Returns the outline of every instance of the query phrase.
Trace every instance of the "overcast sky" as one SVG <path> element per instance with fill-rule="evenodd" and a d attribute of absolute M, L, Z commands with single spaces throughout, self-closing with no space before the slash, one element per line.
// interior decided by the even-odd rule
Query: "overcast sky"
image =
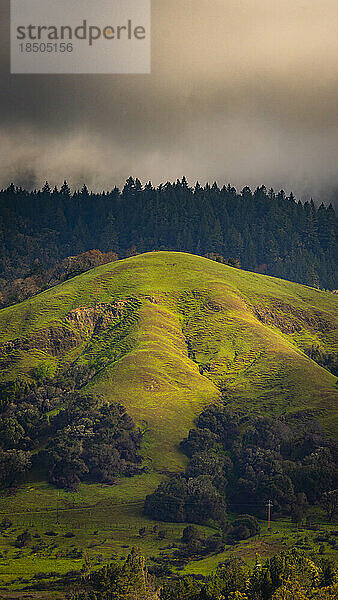
<path fill-rule="evenodd" d="M 9 75 L 9 1 L 0 0 L 1 79 L 0 84 L 0 186 L 7 185 L 11 180 L 30 187 L 40 185 L 45 179 L 58 184 L 66 178 L 72 186 L 86 185 L 94 189 L 110 188 L 132 175 L 155 184 L 186 176 L 191 183 L 217 180 L 221 184 L 230 182 L 239 188 L 263 184 L 295 192 L 302 199 L 312 194 L 317 200 L 327 200 L 337 187 L 338 136 L 338 0 L 153 0 L 152 75 L 89 75 L 66 76 Z"/>

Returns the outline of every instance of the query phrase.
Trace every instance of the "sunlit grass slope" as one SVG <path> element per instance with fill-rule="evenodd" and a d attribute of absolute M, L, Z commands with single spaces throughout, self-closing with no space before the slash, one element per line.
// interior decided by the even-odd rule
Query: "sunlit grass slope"
<path fill-rule="evenodd" d="M 31 378 L 32 367 L 47 366 L 49 373 L 64 371 L 73 363 L 94 367 L 95 374 L 85 389 L 102 394 L 109 400 L 122 402 L 138 423 L 143 423 L 147 431 L 143 452 L 156 471 L 181 469 L 184 465 L 184 458 L 178 450 L 179 441 L 186 435 L 203 406 L 220 398 L 221 392 L 226 395 L 229 403 L 247 410 L 277 414 L 312 408 L 327 429 L 333 431 L 336 394 L 335 377 L 306 356 L 303 351 L 312 344 L 319 344 L 324 351 L 333 352 L 336 338 L 337 300 L 335 295 L 270 277 L 234 269 L 197 256 L 174 252 L 157 252 L 140 255 L 96 268 L 24 302 L 0 311 L 0 335 L 3 342 L 20 339 L 27 341 L 12 352 L 8 344 L 2 345 L 3 370 L 2 379 Z M 100 304 L 121 303 L 121 314 L 105 329 L 98 332 L 88 326 L 80 328 L 76 321 L 68 318 L 70 311 Z M 76 342 L 69 347 L 64 343 L 53 349 L 46 340 L 52 328 L 60 338 L 65 330 L 74 334 Z"/>
<path fill-rule="evenodd" d="M 83 560 L 66 557 L 72 544 L 86 551 L 93 560 L 99 554 L 104 562 L 108 562 L 114 552 L 121 557 L 133 545 L 139 545 L 147 557 L 159 554 L 164 544 L 151 532 L 143 539 L 138 536 L 139 527 L 147 527 L 150 532 L 155 524 L 142 514 L 143 499 L 156 488 L 165 471 L 183 470 L 186 460 L 177 447 L 205 405 L 225 397 L 229 403 L 246 411 L 280 414 L 310 409 L 330 433 L 335 429 L 336 378 L 307 357 L 303 351 L 315 344 L 324 352 L 337 351 L 337 296 L 308 287 L 228 267 L 203 258 L 182 253 L 160 252 L 141 255 L 99 267 L 19 304 L 0 311 L 0 380 L 31 379 L 38 368 L 50 376 L 55 372 L 65 373 L 73 365 L 90 367 L 91 378 L 84 389 L 102 394 L 108 400 L 121 402 L 146 432 L 142 452 L 150 468 L 149 473 L 122 480 L 115 486 L 81 484 L 77 494 L 61 490 L 59 500 L 57 489 L 45 482 L 27 479 L 14 496 L 0 498 L 0 517 L 9 516 L 14 526 L 0 544 L 3 561 L 0 565 L 0 584 L 16 588 L 24 585 L 15 579 L 43 571 L 63 572 L 81 567 Z M 29 547 L 18 559 L 14 541 L 17 534 L 27 527 L 33 536 L 38 531 L 48 543 L 41 555 L 32 555 Z M 223 555 L 200 561 L 187 570 L 206 573 L 216 566 Z M 277 551 L 276 540 L 271 540 L 274 544 L 246 549 L 249 558 L 258 552 L 265 556 Z M 167 527 L 166 544 L 179 540 L 184 524 Z M 58 533 L 58 547 L 44 535 L 52 528 Z M 60 506 L 60 524 L 56 524 L 56 502 Z M 98 327 L 96 317 L 98 313 L 106 315 Z M 76 536 L 69 540 L 62 536 L 72 530 Z"/>

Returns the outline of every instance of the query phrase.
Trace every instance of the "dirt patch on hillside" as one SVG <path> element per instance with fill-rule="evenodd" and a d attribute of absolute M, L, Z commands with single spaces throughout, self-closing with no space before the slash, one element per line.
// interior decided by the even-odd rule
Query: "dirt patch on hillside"
<path fill-rule="evenodd" d="M 20 360 L 20 356 L 22 352 L 30 352 L 37 349 L 47 353 L 52 356 L 57 357 L 81 345 L 83 341 L 91 337 L 99 331 L 106 330 L 115 321 L 123 318 L 128 299 L 108 304 L 99 303 L 91 307 L 82 307 L 74 309 L 67 314 L 63 320 L 64 324 L 53 325 L 45 329 L 37 330 L 30 335 L 0 344 L 0 368 L 6 369 Z"/>
<path fill-rule="evenodd" d="M 104 327 L 111 324 L 111 322 L 123 316 L 126 301 L 122 300 L 109 304 L 99 303 L 91 307 L 82 307 L 72 310 L 66 315 L 65 319 L 69 324 L 74 325 L 81 330 L 86 330 L 93 331 L 98 327 Z"/>

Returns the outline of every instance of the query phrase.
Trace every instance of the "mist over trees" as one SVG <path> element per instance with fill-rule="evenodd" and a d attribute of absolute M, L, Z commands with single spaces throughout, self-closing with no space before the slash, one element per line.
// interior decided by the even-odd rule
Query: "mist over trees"
<path fill-rule="evenodd" d="M 92 193 L 84 186 L 81 191 L 72 192 L 66 182 L 59 188 L 51 189 L 47 182 L 42 189 L 29 192 L 13 185 L 0 193 L 0 278 L 10 280 L 25 276 L 37 270 L 43 272 L 68 256 L 79 254 L 94 248 L 104 252 L 114 252 L 121 258 L 148 251 L 159 250 L 171 250 L 184 251 L 200 255 L 217 254 L 222 257 L 232 257 L 235 265 L 241 264 L 242 268 L 288 279 L 312 286 L 329 289 L 336 289 L 335 263 L 337 252 L 337 220 L 333 207 L 321 205 L 317 208 L 313 201 L 304 204 L 281 191 L 277 193 L 262 186 L 253 191 L 246 187 L 240 192 L 230 185 L 219 188 L 218 184 L 190 187 L 185 178 L 175 183 L 167 183 L 156 188 L 149 183 L 143 186 L 138 179 L 129 178 L 121 191 L 116 187 L 110 192 Z"/>

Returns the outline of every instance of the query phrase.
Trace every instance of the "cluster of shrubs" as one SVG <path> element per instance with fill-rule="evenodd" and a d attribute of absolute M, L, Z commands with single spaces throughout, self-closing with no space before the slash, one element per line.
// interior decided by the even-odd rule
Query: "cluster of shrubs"
<path fill-rule="evenodd" d="M 320 345 L 316 344 L 311 344 L 313 345 L 304 350 L 305 352 L 310 358 L 322 366 L 330 371 L 333 375 L 338 376 L 338 353 L 325 351 Z"/>
<path fill-rule="evenodd" d="M 109 564 L 98 570 L 92 571 L 89 565 L 85 564 L 79 578 L 74 572 L 76 587 L 80 590 L 70 597 L 70 600 L 105 600 L 109 598 L 114 599 L 131 599 L 154 600 L 158 597 L 156 593 L 156 586 L 154 577 L 149 574 L 145 559 L 133 549 L 123 564 L 116 562 Z"/>
<path fill-rule="evenodd" d="M 134 423 L 122 405 L 113 403 L 109 404 L 94 396 L 77 393 L 71 402 L 51 420 L 51 428 L 54 434 L 45 451 L 40 453 L 48 469 L 50 482 L 56 485 L 67 489 L 76 490 L 81 480 L 112 484 L 118 475 L 132 476 L 141 472 L 140 464 L 143 459 L 137 454 L 142 436 L 140 431 L 135 429 Z"/>
<path fill-rule="evenodd" d="M 172 578 L 163 585 L 160 594 L 160 600 L 213 600 L 217 599 L 238 600 L 305 600 L 309 598 L 321 600 L 329 600 L 337 595 L 338 589 L 336 568 L 334 562 L 317 557 L 314 562 L 304 551 L 292 549 L 283 552 L 265 561 L 262 566 L 258 559 L 254 568 L 249 572 L 240 558 L 233 556 L 223 563 L 210 575 L 206 577 L 197 577 L 189 576 Z"/>
<path fill-rule="evenodd" d="M 35 466 L 39 468 L 44 467 L 50 483 L 75 491 L 82 480 L 112 484 L 119 475 L 132 476 L 140 472 L 140 463 L 142 459 L 138 454 L 142 435 L 122 405 L 104 402 L 100 397 L 83 393 L 71 388 L 71 383 L 60 378 L 38 384 L 26 384 L 14 383 L 4 384 L 0 390 L 0 486 L 9 487 L 15 484 L 24 472 Z M 43 441 L 45 450 L 37 452 Z"/>
<path fill-rule="evenodd" d="M 153 574 L 155 569 L 148 569 L 144 558 L 133 549 L 124 564 L 112 563 L 96 571 L 83 570 L 81 576 L 73 574 L 73 580 L 77 581 L 77 592 L 72 595 L 70 600 L 105 600 L 109 598 L 123 599 L 166 600 L 281 600 L 285 599 L 302 600 L 309 598 L 316 600 L 328 600 L 337 596 L 338 589 L 336 569 L 333 562 L 321 557 L 311 558 L 302 550 L 292 549 L 283 552 L 265 561 L 263 566 L 258 559 L 255 566 L 249 571 L 241 559 L 233 556 L 219 565 L 217 569 L 207 577 L 200 576 L 178 576 L 163 566 L 157 565 L 156 572 L 161 579 L 157 581 Z M 184 534 L 187 546 L 195 538 L 193 530 L 187 529 Z"/>
<path fill-rule="evenodd" d="M 226 503 L 233 512 L 245 511 L 260 517 L 265 516 L 267 500 L 272 500 L 275 515 L 291 514 L 296 522 L 304 517 L 309 504 L 334 502 L 331 491 L 338 488 L 337 445 L 334 440 L 325 437 L 311 413 L 300 413 L 287 417 L 248 416 L 231 410 L 226 406 L 210 406 L 197 419 L 196 426 L 181 443 L 181 448 L 191 460 L 184 475 L 175 477 L 161 483 L 155 492 L 146 498 L 145 513 L 153 518 L 164 521 L 207 523 L 211 520 L 223 525 L 226 520 Z M 246 525 L 242 525 L 240 535 L 246 537 Z"/>
<path fill-rule="evenodd" d="M 221 553 L 224 549 L 224 543 L 221 534 L 217 533 L 207 537 L 202 537 L 196 526 L 190 525 L 183 530 L 182 539 L 181 538 L 182 545 L 177 553 L 179 557 L 188 558 L 195 556 L 202 556 L 214 553 Z"/>
<path fill-rule="evenodd" d="M 245 514 L 243 515 L 239 515 L 227 528 L 225 532 L 226 534 L 226 538 L 228 543 L 235 541 L 244 540 L 254 536 L 260 534 L 260 526 L 257 519 L 250 515 Z"/>
<path fill-rule="evenodd" d="M 218 253 L 214 252 L 209 252 L 205 254 L 205 257 L 216 262 L 237 268 L 241 268 L 241 264 L 239 259 L 238 258 L 234 258 L 232 257 L 226 258 Z"/>

